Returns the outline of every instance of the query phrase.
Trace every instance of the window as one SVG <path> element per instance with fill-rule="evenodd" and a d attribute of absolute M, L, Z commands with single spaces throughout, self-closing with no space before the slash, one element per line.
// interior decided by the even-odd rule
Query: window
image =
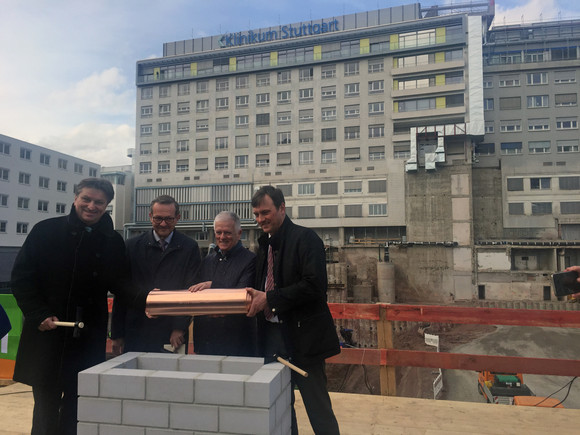
<path fill-rule="evenodd" d="M 176 172 L 188 172 L 189 170 L 189 160 L 187 159 L 181 159 L 176 161 Z"/>
<path fill-rule="evenodd" d="M 321 153 L 321 163 L 326 164 L 332 163 L 336 163 L 337 160 L 336 149 L 330 149 L 328 150 L 322 150 Z"/>
<path fill-rule="evenodd" d="M 359 73 L 359 62 L 357 61 L 355 62 L 348 62 L 344 64 L 344 75 L 347 76 L 358 75 Z"/>
<path fill-rule="evenodd" d="M 27 210 L 29 209 L 29 198 L 19 197 L 18 198 L 18 209 L 22 209 Z"/>
<path fill-rule="evenodd" d="M 321 114 L 322 118 L 323 121 L 327 121 L 336 120 L 337 116 L 337 114 L 336 107 L 325 107 L 327 108 L 322 108 Z"/>
<path fill-rule="evenodd" d="M 260 147 L 269 146 L 269 133 L 263 133 L 259 134 L 256 134 L 256 147 Z"/>
<path fill-rule="evenodd" d="M 540 119 L 528 119 L 528 131 L 546 131 L 550 129 L 549 126 L 549 119 L 547 118 L 544 118 Z"/>
<path fill-rule="evenodd" d="M 197 100 L 196 105 L 196 112 L 199 113 L 208 112 L 209 110 L 209 100 Z"/>
<path fill-rule="evenodd" d="M 556 118 L 556 127 L 558 130 L 571 129 L 577 129 L 578 127 L 577 121 L 577 117 L 568 117 L 566 118 Z"/>
<path fill-rule="evenodd" d="M 499 102 L 500 106 L 500 110 L 517 110 L 521 109 L 521 97 L 517 96 L 519 97 L 500 97 Z"/>
<path fill-rule="evenodd" d="M 338 206 L 336 205 L 322 205 L 321 208 L 321 217 L 324 218 L 337 218 L 338 216 Z"/>
<path fill-rule="evenodd" d="M 190 95 L 190 83 L 179 83 L 178 86 L 178 96 L 181 96 Z"/>
<path fill-rule="evenodd" d="M 532 211 L 532 215 L 536 215 L 551 214 L 552 212 L 552 203 L 550 202 L 532 202 L 531 205 Z"/>
<path fill-rule="evenodd" d="M 159 134 L 169 134 L 171 131 L 171 123 L 169 122 L 165 122 L 163 123 L 159 123 L 158 127 L 159 129 Z"/>
<path fill-rule="evenodd" d="M 567 70 L 565 71 L 555 71 L 554 83 L 558 84 L 571 83 L 575 83 L 576 81 L 575 74 L 575 70 Z"/>
<path fill-rule="evenodd" d="M 277 144 L 280 145 L 286 145 L 291 144 L 291 132 L 278 132 L 277 135 Z"/>
<path fill-rule="evenodd" d="M 306 195 L 314 195 L 315 191 L 315 188 L 314 183 L 300 183 L 302 184 L 298 184 L 298 194 L 299 196 Z"/>
<path fill-rule="evenodd" d="M 183 140 L 178 140 L 177 143 L 176 151 L 179 152 L 185 152 L 189 151 L 189 140 L 187 139 Z"/>
<path fill-rule="evenodd" d="M 278 104 L 287 104 L 291 102 L 291 91 L 281 91 L 277 93 L 277 100 Z"/>
<path fill-rule="evenodd" d="M 204 171 L 208 170 L 208 159 L 206 158 L 196 158 L 195 169 L 197 171 Z"/>
<path fill-rule="evenodd" d="M 507 181 L 507 190 L 510 191 L 522 191 L 524 190 L 523 185 L 523 178 L 508 178 Z"/>
<path fill-rule="evenodd" d="M 225 117 L 221 118 L 216 118 L 216 122 L 215 127 L 216 131 L 227 130 L 229 126 L 229 119 L 228 117 Z"/>
<path fill-rule="evenodd" d="M 529 153 L 532 154 L 549 153 L 550 151 L 551 146 L 551 142 L 549 141 L 529 141 L 528 144 Z"/>
<path fill-rule="evenodd" d="M 0 168 L 0 180 L 7 181 L 9 180 L 9 169 L 4 168 Z"/>
<path fill-rule="evenodd" d="M 359 139 L 360 137 L 360 126 L 351 126 L 349 127 L 344 127 L 344 139 L 347 140 Z"/>
<path fill-rule="evenodd" d="M 152 134 L 152 125 L 150 124 L 140 125 L 140 135 L 143 136 L 148 136 Z"/>
<path fill-rule="evenodd" d="M 521 83 L 519 75 L 513 75 L 511 76 L 500 76 L 499 81 L 499 87 L 519 87 Z"/>
<path fill-rule="evenodd" d="M 190 128 L 190 126 L 189 121 L 178 121 L 177 124 L 177 132 L 180 133 L 185 133 L 189 132 Z"/>
<path fill-rule="evenodd" d="M 245 75 L 246 76 L 237 76 L 236 79 L 236 89 L 245 89 L 249 87 L 249 76 Z"/>
<path fill-rule="evenodd" d="M 90 168 L 89 166 L 89 177 L 97 177 L 97 169 L 95 168 Z"/>
<path fill-rule="evenodd" d="M 314 163 L 313 152 L 314 151 L 300 151 L 299 154 L 299 165 L 311 165 Z"/>
<path fill-rule="evenodd" d="M 501 143 L 501 154 L 504 155 L 517 154 L 521 154 L 522 152 L 522 143 L 520 142 L 508 142 L 506 143 Z"/>
<path fill-rule="evenodd" d="M 384 61 L 385 60 L 382 59 L 378 60 L 369 60 L 368 63 L 368 73 L 376 73 L 383 72 L 384 70 Z"/>
<path fill-rule="evenodd" d="M 300 130 L 299 133 L 299 143 L 301 144 L 308 143 L 312 143 L 313 141 L 313 130 Z"/>
<path fill-rule="evenodd" d="M 548 95 L 538 95 L 536 96 L 528 96 L 527 99 L 527 107 L 530 108 L 538 108 L 549 107 L 549 99 Z"/>
<path fill-rule="evenodd" d="M 158 173 L 166 173 L 170 172 L 170 162 L 168 161 L 159 161 L 158 164 Z"/>
<path fill-rule="evenodd" d="M 520 132 L 521 130 L 521 120 L 517 119 L 519 120 L 504 120 L 500 121 L 500 132 L 506 133 L 511 132 Z"/>
<path fill-rule="evenodd" d="M 62 192 L 66 192 L 67 190 L 67 182 L 59 180 L 57 182 L 57 191 Z"/>
<path fill-rule="evenodd" d="M 66 204 L 62 203 L 56 203 L 56 213 L 59 214 L 65 214 L 66 212 Z"/>
<path fill-rule="evenodd" d="M 580 177 L 578 176 L 568 176 L 566 177 L 559 177 L 559 189 L 562 190 L 580 190 Z"/>
<path fill-rule="evenodd" d="M 235 117 L 236 128 L 247 128 L 249 125 L 249 115 L 240 115 Z"/>
<path fill-rule="evenodd" d="M 477 144 L 475 149 L 476 155 L 481 156 L 495 155 L 495 144 L 493 143 L 484 143 L 480 144 Z"/>
<path fill-rule="evenodd" d="M 235 156 L 235 168 L 237 169 L 248 168 L 248 155 L 238 155 L 240 156 Z"/>
<path fill-rule="evenodd" d="M 489 77 L 484 77 L 483 80 L 483 87 L 484 89 L 488 89 L 493 88 L 493 79 Z"/>
<path fill-rule="evenodd" d="M 369 125 L 368 130 L 369 128 L 369 136 L 367 137 L 371 138 L 384 137 L 384 124 L 378 124 L 376 125 Z"/>
<path fill-rule="evenodd" d="M 290 70 L 286 70 L 284 71 L 279 71 L 277 74 L 277 83 L 280 84 L 290 83 L 291 81 L 291 72 Z"/>
<path fill-rule="evenodd" d="M 345 205 L 345 217 L 362 217 L 362 205 L 360 204 L 352 204 L 348 205 Z"/>
<path fill-rule="evenodd" d="M 31 151 L 30 149 L 22 148 L 20 150 L 20 158 L 26 160 L 31 160 Z"/>
<path fill-rule="evenodd" d="M 579 150 L 579 141 L 577 140 L 557 140 L 557 152 L 559 153 L 563 153 L 578 152 Z"/>
<path fill-rule="evenodd" d="M 171 85 L 161 85 L 159 88 L 159 97 L 161 98 L 165 98 L 170 96 Z"/>
<path fill-rule="evenodd" d="M 330 65 L 326 65 L 322 66 L 321 71 L 321 78 L 323 79 L 327 79 L 336 77 L 336 64 L 332 64 Z"/>
<path fill-rule="evenodd" d="M 209 139 L 207 138 L 199 138 L 201 139 L 196 139 L 196 150 L 197 152 L 201 152 L 208 151 Z"/>
<path fill-rule="evenodd" d="M 151 173 L 152 169 L 151 168 L 151 162 L 140 162 L 140 166 L 139 171 L 140 174 L 147 174 Z"/>
<path fill-rule="evenodd" d="M 337 195 L 338 193 L 338 182 L 325 182 L 321 183 L 321 195 Z"/>
<path fill-rule="evenodd" d="M 170 143 L 169 141 L 165 141 L 163 142 L 159 142 L 158 145 L 158 154 L 166 154 L 170 152 Z"/>
<path fill-rule="evenodd" d="M 229 98 L 227 97 L 222 97 L 220 98 L 216 98 L 216 110 L 227 110 L 229 107 Z"/>
<path fill-rule="evenodd" d="M 570 93 L 568 94 L 556 94 L 555 97 L 555 106 L 558 107 L 562 107 L 577 106 L 577 94 L 575 93 Z"/>
<path fill-rule="evenodd" d="M 270 114 L 268 113 L 264 113 L 266 114 L 257 114 L 256 117 L 256 126 L 269 126 L 270 124 Z"/>
<path fill-rule="evenodd" d="M 298 209 L 298 218 L 301 219 L 310 219 L 315 218 L 315 206 L 299 206 Z"/>
<path fill-rule="evenodd" d="M 304 102 L 313 100 L 313 88 L 306 88 L 304 89 L 300 89 L 299 92 L 299 101 Z"/>
<path fill-rule="evenodd" d="M 216 91 L 225 91 L 229 90 L 229 78 L 220 78 L 216 79 Z"/>
<path fill-rule="evenodd" d="M 209 92 L 209 81 L 198 81 L 196 84 L 196 91 L 199 95 L 201 93 L 205 93 Z"/>
<path fill-rule="evenodd" d="M 326 86 L 321 88 L 321 98 L 324 99 L 332 99 L 336 98 L 336 86 Z"/>
<path fill-rule="evenodd" d="M 216 157 L 215 160 L 215 169 L 218 170 L 223 170 L 228 169 L 228 157 L 226 156 L 222 157 Z"/>
<path fill-rule="evenodd" d="M 536 73 L 527 73 L 527 84 L 530 85 L 534 85 L 547 84 L 548 82 L 548 74 L 545 72 L 538 72 Z"/>
<path fill-rule="evenodd" d="M 245 96 L 237 96 L 236 99 L 236 108 L 241 108 L 248 107 L 249 105 L 249 96 L 247 95 L 243 95 Z"/>
<path fill-rule="evenodd" d="M 217 150 L 228 149 L 228 137 L 216 137 L 215 140 L 215 149 Z"/>
<path fill-rule="evenodd" d="M 151 117 L 153 113 L 153 108 L 150 104 L 149 106 L 142 106 L 141 109 L 141 118 L 144 118 Z"/>
<path fill-rule="evenodd" d="M 159 107 L 159 116 L 169 116 L 171 113 L 171 104 L 160 104 Z"/>
<path fill-rule="evenodd" d="M 344 153 L 344 160 L 347 161 L 359 161 L 360 159 L 360 147 L 354 147 L 350 148 L 345 148 Z"/>
<path fill-rule="evenodd" d="M 494 99 L 492 98 L 485 98 L 484 101 L 484 110 L 486 111 L 490 111 L 494 110 Z"/>
<path fill-rule="evenodd" d="M 17 222 L 17 234 L 27 234 L 28 232 L 28 223 L 21 222 Z"/>
<path fill-rule="evenodd" d="M 344 106 L 344 117 L 345 119 L 352 118 L 358 118 L 360 115 L 360 106 L 359 104 L 356 104 L 352 105 L 348 105 Z"/>
<path fill-rule="evenodd" d="M 345 97 L 351 97 L 358 96 L 359 94 L 360 84 L 358 83 L 352 83 L 348 84 L 345 84 Z"/>
<path fill-rule="evenodd" d="M 484 126 L 485 130 L 484 132 L 485 134 L 489 134 L 494 133 L 494 125 L 493 121 L 486 121 Z"/>
<path fill-rule="evenodd" d="M 361 193 L 362 191 L 362 181 L 345 181 L 344 186 L 344 193 Z"/>
<path fill-rule="evenodd" d="M 178 106 L 178 114 L 186 114 L 190 112 L 190 102 L 188 101 L 186 102 L 179 102 L 177 108 Z"/>
<path fill-rule="evenodd" d="M 284 153 L 277 153 L 277 166 L 284 166 L 291 165 L 291 154 L 290 152 L 286 152 Z"/>
<path fill-rule="evenodd" d="M 19 184 L 28 185 L 30 185 L 30 177 L 31 175 L 27 173 L 20 172 L 19 175 Z"/>
<path fill-rule="evenodd" d="M 369 94 L 376 93 L 383 93 L 384 91 L 384 80 L 377 80 L 375 81 L 369 81 L 368 86 L 369 84 Z"/>
<path fill-rule="evenodd" d="M 270 163 L 270 159 L 269 154 L 257 154 L 256 157 L 256 167 L 268 167 Z"/>
<path fill-rule="evenodd" d="M 40 176 L 39 179 L 39 187 L 42 188 L 48 189 L 49 187 L 49 178 Z"/>
<path fill-rule="evenodd" d="M 327 142 L 336 141 L 336 128 L 325 128 L 321 130 L 321 141 L 323 142 Z"/>
<path fill-rule="evenodd" d="M 264 73 L 260 74 L 256 74 L 256 86 L 258 87 L 269 86 L 270 84 L 270 73 Z"/>
<path fill-rule="evenodd" d="M 369 103 L 368 108 L 369 106 L 369 116 L 384 114 L 384 102 L 375 102 L 373 103 Z"/>
<path fill-rule="evenodd" d="M 256 105 L 260 106 L 261 105 L 269 105 L 270 103 L 270 95 L 271 94 L 267 93 L 256 94 Z"/>
<path fill-rule="evenodd" d="M 291 124 L 291 111 L 285 111 L 283 112 L 278 112 L 277 115 L 277 125 L 280 125 Z"/>
<path fill-rule="evenodd" d="M 387 214 L 387 205 L 388 204 L 385 203 L 381 204 L 369 204 L 369 216 L 386 216 Z"/>
<path fill-rule="evenodd" d="M 385 147 L 383 146 L 372 146 L 370 147 L 369 148 L 369 161 L 382 160 L 386 159 L 385 158 Z"/>
<path fill-rule="evenodd" d="M 146 88 L 141 88 L 141 98 L 142 100 L 151 99 L 153 98 L 153 88 L 151 87 L 144 87 Z"/>
<path fill-rule="evenodd" d="M 48 212 L 48 210 L 49 202 L 44 200 L 38 200 L 38 204 L 37 207 L 38 211 L 43 212 Z"/>
<path fill-rule="evenodd" d="M 533 190 L 549 190 L 551 187 L 551 178 L 547 177 L 532 177 L 534 178 L 530 178 L 530 189 Z"/>
<path fill-rule="evenodd" d="M 249 138 L 248 134 L 243 136 L 236 136 L 235 139 L 235 148 L 237 149 L 241 149 L 248 148 L 249 146 Z"/>
<path fill-rule="evenodd" d="M 509 203 L 508 206 L 508 211 L 509 215 L 524 215 L 524 204 L 522 203 Z"/>
<path fill-rule="evenodd" d="M 299 71 L 299 81 L 309 81 L 313 80 L 313 70 L 312 66 L 307 68 L 301 68 Z"/>
<path fill-rule="evenodd" d="M 387 184 L 386 179 L 382 179 L 384 180 L 369 180 L 368 183 L 368 192 L 371 193 L 386 193 L 387 189 Z"/>
<path fill-rule="evenodd" d="M 5 207 L 7 207 L 8 203 L 8 195 L 6 194 L 0 194 L 0 206 Z"/>
<path fill-rule="evenodd" d="M 0 221 L 0 233 L 4 234 L 5 232 L 6 234 L 7 222 L 7 221 Z"/>
<path fill-rule="evenodd" d="M 313 109 L 301 109 L 303 110 L 299 110 L 299 123 L 308 123 L 313 122 Z"/>
<path fill-rule="evenodd" d="M 580 202 L 578 201 L 572 201 L 570 202 L 560 202 L 560 213 L 563 214 L 580 214 Z"/>

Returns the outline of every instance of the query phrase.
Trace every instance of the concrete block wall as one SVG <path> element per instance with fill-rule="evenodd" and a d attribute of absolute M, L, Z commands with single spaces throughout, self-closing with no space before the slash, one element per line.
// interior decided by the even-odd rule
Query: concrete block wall
<path fill-rule="evenodd" d="M 133 352 L 122 355 L 79 373 L 78 435 L 136 435 L 273 434 L 290 435 L 291 411 L 290 369 L 278 363 L 264 365 L 262 358 L 146 353 Z"/>

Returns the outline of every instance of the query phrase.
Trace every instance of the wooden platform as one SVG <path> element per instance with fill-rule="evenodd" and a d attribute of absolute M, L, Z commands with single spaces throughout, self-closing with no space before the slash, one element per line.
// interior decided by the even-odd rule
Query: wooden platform
<path fill-rule="evenodd" d="M 528 435 L 554 433 L 559 435 L 576 434 L 580 433 L 580 410 L 538 408 L 446 401 L 338 393 L 331 393 L 334 408 L 343 435 L 397 434 L 428 435 L 461 434 L 524 434 Z M 15 384 L 0 388 L 0 434 L 6 435 L 30 434 L 31 426 L 33 401 L 30 387 L 20 384 Z M 301 435 L 313 434 L 298 393 L 296 407 Z"/>

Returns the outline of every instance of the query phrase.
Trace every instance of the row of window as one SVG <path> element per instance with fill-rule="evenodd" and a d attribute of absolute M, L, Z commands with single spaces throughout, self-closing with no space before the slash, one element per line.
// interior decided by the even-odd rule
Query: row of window
<path fill-rule="evenodd" d="M 317 190 L 317 183 L 298 183 L 296 193 L 293 184 L 280 184 L 275 186 L 281 190 L 285 198 L 296 196 L 313 195 L 318 195 L 322 196 L 329 195 L 339 195 L 339 181 L 332 181 L 330 182 L 320 182 Z M 345 181 L 341 182 L 343 188 L 342 192 L 346 194 L 352 193 L 386 193 L 387 189 L 387 179 L 378 179 L 376 180 L 367 180 L 365 192 L 363 192 L 363 181 L 359 180 Z"/>
<path fill-rule="evenodd" d="M 31 161 L 32 157 L 32 150 L 20 146 L 20 150 L 19 154 L 21 159 Z M 1 141 L 0 142 L 0 155 L 11 155 L 11 144 Z M 39 161 L 41 165 L 51 166 L 51 155 L 44 153 L 39 153 Z M 67 170 L 68 168 L 68 160 L 63 158 L 58 158 L 57 165 L 58 169 Z M 84 165 L 80 163 L 74 163 L 74 172 L 78 174 L 82 174 L 84 170 Z M 89 177 L 97 177 L 97 168 L 89 167 Z"/>
<path fill-rule="evenodd" d="M 31 173 L 19 172 L 18 177 L 18 183 L 24 185 L 31 185 Z M 39 176 L 38 179 L 38 188 L 49 189 L 51 183 L 49 177 Z M 10 181 L 10 170 L 6 168 L 0 168 L 0 180 Z M 56 190 L 62 192 L 67 192 L 67 182 L 61 180 L 57 180 L 56 186 Z"/>
<path fill-rule="evenodd" d="M 517 202 L 517 203 L 508 203 L 508 211 L 509 215 L 544 215 L 553 213 L 553 202 L 533 202 L 529 203 Z M 560 214 L 580 214 L 580 201 L 570 201 L 564 202 L 559 202 Z"/>
<path fill-rule="evenodd" d="M 484 51 L 483 55 L 484 63 L 491 65 L 498 65 L 543 62 L 578 59 L 578 46 L 566 46 L 564 47 L 544 48 L 536 49 L 512 50 L 505 52 L 500 52 L 488 53 Z"/>
<path fill-rule="evenodd" d="M 321 151 L 319 164 L 332 164 L 337 163 L 337 149 L 328 149 Z M 359 146 L 351 148 L 345 148 L 344 153 L 344 162 L 356 162 L 361 160 L 361 154 Z M 298 165 L 313 165 L 316 163 L 314 155 L 314 151 L 300 151 L 298 154 Z M 368 157 L 369 161 L 385 160 L 385 155 L 384 146 L 378 146 L 374 147 L 369 147 L 369 152 Z M 230 160 L 228 156 L 216 156 L 214 159 L 214 169 L 219 170 L 230 169 Z M 244 169 L 250 167 L 249 159 L 250 155 L 238 155 L 234 157 L 234 169 Z M 291 152 L 282 152 L 276 154 L 276 166 L 287 166 L 292 164 L 291 156 Z M 269 167 L 271 162 L 270 154 L 255 154 L 255 167 Z M 175 161 L 175 172 L 186 172 L 190 171 L 190 159 L 179 159 Z M 195 171 L 204 171 L 209 169 L 209 158 L 195 158 Z M 171 160 L 163 160 L 157 162 L 157 173 L 167 173 L 171 172 Z M 145 174 L 152 173 L 153 162 L 140 162 L 139 167 L 139 174 Z M 406 150 L 395 150 L 395 158 L 409 158 L 408 146 Z"/>
<path fill-rule="evenodd" d="M 556 140 L 556 149 L 557 153 L 574 153 L 579 152 L 579 139 L 573 139 L 571 140 Z M 528 141 L 528 154 L 543 154 L 552 152 L 551 141 L 547 140 L 545 141 Z M 523 154 L 523 142 L 502 142 L 500 145 L 500 151 L 502 155 L 519 155 Z M 482 143 L 476 145 L 475 150 L 476 154 L 480 156 L 488 156 L 495 155 L 496 149 L 495 143 Z"/>
<path fill-rule="evenodd" d="M 324 218 L 351 218 L 366 217 L 363 214 L 363 204 L 347 204 L 343 206 L 343 213 L 339 215 L 339 205 L 302 206 L 286 207 L 286 214 L 291 218 L 305 219 Z M 371 217 L 376 216 L 387 216 L 387 203 L 378 203 L 376 204 L 368 204 L 368 212 L 367 216 Z M 320 211 L 317 213 L 317 208 Z"/>
<path fill-rule="evenodd" d="M 30 210 L 30 198 L 24 197 L 17 197 L 17 208 L 23 210 Z M 49 212 L 49 201 L 43 200 L 38 200 L 37 205 L 37 210 L 41 212 Z M 56 207 L 55 211 L 59 214 L 66 214 L 66 203 L 56 203 Z M 9 196 L 5 194 L 0 194 L 0 206 L 7 207 L 9 200 Z"/>
<path fill-rule="evenodd" d="M 527 124 L 527 132 L 549 131 L 551 122 L 550 118 L 535 118 L 524 120 Z M 522 119 L 512 119 L 510 120 L 503 120 L 499 121 L 499 131 L 502 133 L 514 133 L 522 131 Z M 555 124 L 557 130 L 561 130 L 578 129 L 578 119 L 574 116 L 569 117 L 556 117 Z M 495 133 L 495 124 L 491 121 L 485 121 L 485 133 L 488 134 Z"/>
<path fill-rule="evenodd" d="M 558 182 L 558 186 L 559 190 L 580 190 L 580 176 L 561 176 L 559 177 L 554 177 Z M 552 190 L 552 177 L 530 177 L 529 179 L 525 179 L 529 181 L 529 190 Z M 507 191 L 524 191 L 524 178 L 511 177 L 507 179 Z"/>
<path fill-rule="evenodd" d="M 20 234 L 24 235 L 28 234 L 29 227 L 29 223 L 25 222 L 17 222 L 16 225 L 16 234 Z M 0 221 L 0 234 L 6 234 L 8 229 L 8 222 L 6 221 Z"/>
<path fill-rule="evenodd" d="M 529 109 L 544 108 L 550 107 L 550 95 L 532 95 L 524 97 L 526 102 L 526 107 Z M 564 94 L 558 94 L 554 95 L 554 107 L 572 107 L 577 106 L 577 93 L 566 93 Z M 520 110 L 522 107 L 522 96 L 515 96 L 511 97 L 499 97 L 499 110 Z M 489 111 L 495 110 L 495 98 L 484 98 L 484 110 Z"/>
<path fill-rule="evenodd" d="M 530 72 L 525 75 L 526 85 L 545 85 L 549 84 L 549 72 Z M 553 71 L 554 84 L 559 84 L 576 83 L 576 71 L 574 70 Z M 498 77 L 497 85 L 500 87 L 517 87 L 521 86 L 521 74 L 503 74 Z M 494 79 L 491 77 L 484 77 L 483 82 L 484 88 L 494 88 Z"/>

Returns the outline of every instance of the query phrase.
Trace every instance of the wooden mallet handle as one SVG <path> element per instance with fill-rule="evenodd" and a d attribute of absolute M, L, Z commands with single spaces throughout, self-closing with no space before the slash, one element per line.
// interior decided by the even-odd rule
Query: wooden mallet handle
<path fill-rule="evenodd" d="M 293 370 L 298 373 L 304 377 L 308 377 L 308 373 L 286 360 L 278 356 L 276 358 L 278 362 L 279 362 Z"/>
<path fill-rule="evenodd" d="M 54 321 L 53 323 L 58 326 L 71 327 L 77 327 L 81 329 L 84 328 L 84 323 L 82 322 L 74 323 L 76 322 L 58 321 Z"/>

